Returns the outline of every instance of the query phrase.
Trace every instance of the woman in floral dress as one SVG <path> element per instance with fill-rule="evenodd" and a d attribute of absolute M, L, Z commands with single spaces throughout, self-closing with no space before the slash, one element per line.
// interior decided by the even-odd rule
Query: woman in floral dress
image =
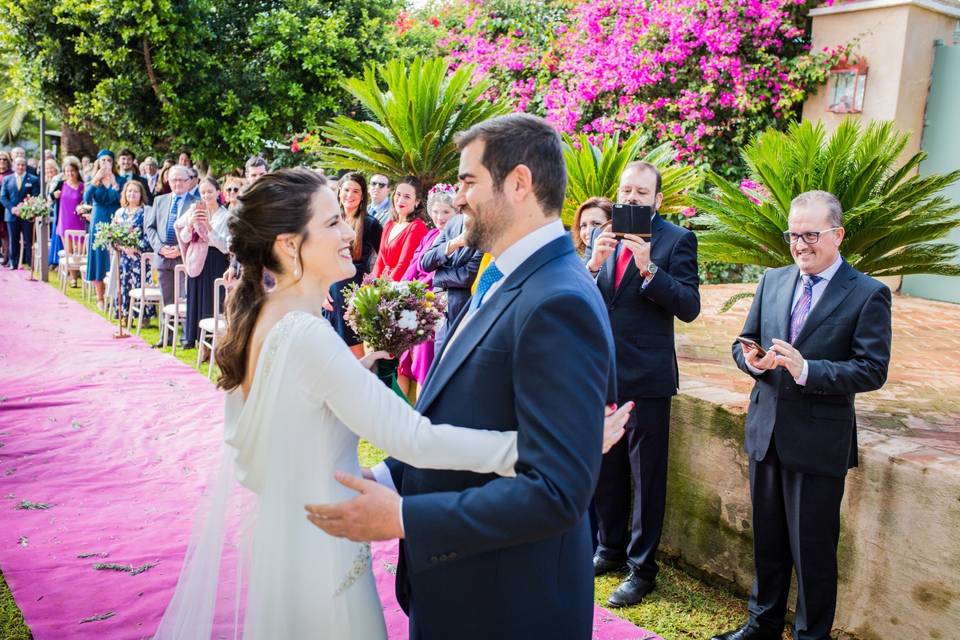
<path fill-rule="evenodd" d="M 147 194 L 145 187 L 138 180 L 129 180 L 124 186 L 121 196 L 120 207 L 113 215 L 112 222 L 126 225 L 137 230 L 140 235 L 140 243 L 137 249 L 126 248 L 121 251 L 119 257 L 119 295 L 120 303 L 117 307 L 117 313 L 128 314 L 130 301 L 129 294 L 132 289 L 141 287 L 140 266 L 141 253 L 150 251 L 151 249 L 144 232 L 143 223 L 146 207 Z M 144 320 L 147 321 L 156 315 L 156 309 L 152 304 L 145 309 Z M 152 274 L 148 271 L 146 284 L 152 284 Z"/>

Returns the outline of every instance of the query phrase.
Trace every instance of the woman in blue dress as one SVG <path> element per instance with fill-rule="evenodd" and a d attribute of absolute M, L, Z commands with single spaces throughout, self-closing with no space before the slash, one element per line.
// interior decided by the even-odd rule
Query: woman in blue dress
<path fill-rule="evenodd" d="M 98 223 L 110 223 L 114 213 L 120 205 L 120 198 L 125 179 L 117 174 L 114 164 L 114 153 L 105 149 L 99 152 L 93 168 L 93 175 L 89 187 L 84 192 L 84 203 L 92 206 L 89 229 L 86 279 L 92 282 L 96 293 L 97 305 L 100 310 L 104 310 L 104 279 L 110 268 L 109 250 L 105 248 L 97 249 L 92 248 L 96 237 L 96 227 Z"/>
<path fill-rule="evenodd" d="M 147 190 L 138 180 L 127 180 L 121 195 L 120 206 L 113 215 L 112 222 L 122 224 L 137 231 L 140 237 L 139 247 L 122 250 L 119 255 L 119 267 L 118 290 L 119 302 L 114 317 L 121 313 L 125 317 L 129 310 L 130 299 L 128 294 L 132 288 L 141 288 L 140 261 L 141 253 L 152 251 L 146 237 L 143 224 L 146 208 Z M 156 306 L 148 305 L 145 310 L 144 319 L 148 320 L 156 314 Z M 146 275 L 148 285 L 152 284 L 152 275 L 149 270 Z"/>

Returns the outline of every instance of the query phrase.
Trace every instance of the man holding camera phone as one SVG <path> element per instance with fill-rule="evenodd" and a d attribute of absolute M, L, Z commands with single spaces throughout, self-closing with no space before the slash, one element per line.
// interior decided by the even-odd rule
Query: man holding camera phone
<path fill-rule="evenodd" d="M 629 574 L 607 601 L 612 608 L 637 604 L 654 589 L 658 567 L 654 558 L 660 540 L 665 508 L 669 427 L 671 399 L 678 391 L 678 372 L 674 340 L 674 318 L 691 323 L 700 313 L 697 243 L 694 233 L 665 220 L 657 213 L 663 199 L 660 173 L 653 164 L 638 161 L 628 164 L 619 180 L 618 203 L 649 207 L 650 224 L 641 229 L 623 229 L 620 240 L 611 228 L 599 228 L 594 232 L 592 246 L 587 252 L 586 265 L 595 278 L 608 310 L 616 348 L 618 403 L 637 402 L 627 436 L 605 454 L 594 499 L 599 531 L 599 544 L 594 560 L 595 575 L 627 569 Z M 634 493 L 632 517 L 630 513 L 631 485 Z M 649 229 L 649 241 L 640 236 Z"/>

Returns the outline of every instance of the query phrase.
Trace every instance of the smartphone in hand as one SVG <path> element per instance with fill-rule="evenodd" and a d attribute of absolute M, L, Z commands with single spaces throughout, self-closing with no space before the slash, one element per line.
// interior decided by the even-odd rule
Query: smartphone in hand
<path fill-rule="evenodd" d="M 757 355 L 761 358 L 765 356 L 767 352 L 760 344 L 753 340 L 739 335 L 736 339 L 744 348 L 749 348 L 757 350 Z"/>

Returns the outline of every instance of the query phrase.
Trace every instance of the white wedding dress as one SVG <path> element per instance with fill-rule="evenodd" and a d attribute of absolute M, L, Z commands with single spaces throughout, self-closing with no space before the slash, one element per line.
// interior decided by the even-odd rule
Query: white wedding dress
<path fill-rule="evenodd" d="M 217 615 L 218 637 L 242 637 L 248 640 L 288 639 L 373 640 L 387 637 L 370 563 L 369 545 L 329 536 L 306 520 L 305 504 L 345 501 L 356 494 L 334 480 L 335 470 L 360 474 L 357 456 L 358 435 L 364 437 L 398 459 L 421 468 L 454 469 L 513 476 L 516 459 L 516 434 L 432 425 L 368 371 L 357 360 L 326 320 L 297 310 L 286 315 L 270 331 L 264 343 L 247 400 L 237 388 L 226 398 L 224 458 L 219 476 L 201 508 L 174 597 L 164 615 L 155 637 L 159 639 L 210 639 Z M 229 506 L 235 480 L 255 494 L 255 504 L 244 528 L 241 578 L 225 580 L 221 573 L 221 556 L 225 544 L 230 545 Z M 217 601 L 234 598 L 235 618 L 224 623 L 222 610 L 217 614 Z"/>

